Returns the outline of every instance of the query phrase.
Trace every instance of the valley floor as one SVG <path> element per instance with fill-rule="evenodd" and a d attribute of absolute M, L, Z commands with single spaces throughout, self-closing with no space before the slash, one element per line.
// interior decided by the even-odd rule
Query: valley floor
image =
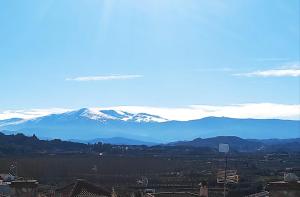
<path fill-rule="evenodd" d="M 46 188 L 57 188 L 73 182 L 77 179 L 84 179 L 96 184 L 110 189 L 113 187 L 124 196 L 130 195 L 130 192 L 146 187 L 136 182 L 139 180 L 147 178 L 148 182 L 147 188 L 152 188 L 158 191 L 182 190 L 195 191 L 199 190 L 198 184 L 202 181 L 208 181 L 208 188 L 222 188 L 223 184 L 218 184 L 216 180 L 218 170 L 224 169 L 224 160 L 223 156 L 219 154 L 171 155 L 162 154 L 148 155 L 121 154 L 113 155 L 83 154 L 61 154 L 34 155 L 7 157 L 0 158 L 0 173 L 4 172 L 8 172 L 12 163 L 17 164 L 17 175 L 26 179 L 35 179 Z M 282 180 L 284 172 L 288 169 L 298 169 L 300 161 L 300 153 L 295 153 L 291 154 L 281 153 L 266 154 L 260 153 L 236 153 L 229 156 L 228 161 L 228 169 L 236 170 L 239 177 L 239 183 L 228 185 L 230 196 L 242 196 L 261 191 L 268 182 Z M 299 168 L 295 173 L 299 176 Z"/>

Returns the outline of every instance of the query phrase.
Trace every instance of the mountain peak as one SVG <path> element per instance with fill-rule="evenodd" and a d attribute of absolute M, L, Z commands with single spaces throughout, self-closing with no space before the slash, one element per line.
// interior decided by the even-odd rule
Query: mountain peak
<path fill-rule="evenodd" d="M 139 122 L 163 122 L 168 121 L 168 120 L 156 115 L 153 115 L 145 113 L 130 113 L 125 111 L 119 110 L 107 109 L 87 108 L 83 108 L 81 109 L 73 112 L 69 112 L 89 119 L 96 120 L 103 122 L 110 120 L 122 121 Z"/>
<path fill-rule="evenodd" d="M 258 139 L 275 138 L 292 138 L 299 137 L 299 127 L 300 121 L 273 120 L 255 119 L 231 119 L 224 121 L 223 118 L 201 119 L 190 121 L 169 121 L 158 116 L 145 113 L 138 113 L 126 112 L 121 110 L 94 108 L 83 108 L 78 110 L 57 114 L 50 115 L 28 120 L 12 121 L 4 120 L 0 121 L 0 130 L 4 130 L 14 132 L 18 131 L 32 135 L 33 133 L 38 134 L 43 137 L 52 137 L 66 139 L 74 138 L 74 134 L 79 139 L 101 138 L 118 137 L 123 137 L 147 141 L 155 141 L 163 142 L 181 140 L 195 139 L 196 137 L 207 138 L 215 136 L 228 135 L 212 139 L 207 139 L 204 141 L 233 142 L 238 142 L 242 139 L 228 136 L 236 136 L 244 138 L 254 138 Z M 200 142 L 204 140 L 199 138 L 196 141 Z"/>

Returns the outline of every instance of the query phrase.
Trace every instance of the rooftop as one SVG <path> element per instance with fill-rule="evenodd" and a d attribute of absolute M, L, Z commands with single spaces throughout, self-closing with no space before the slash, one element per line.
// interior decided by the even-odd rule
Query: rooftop
<path fill-rule="evenodd" d="M 295 190 L 300 191 L 300 181 L 291 182 L 281 181 L 275 181 L 277 182 L 272 182 L 268 183 L 267 188 L 269 190 Z"/>
<path fill-rule="evenodd" d="M 100 197 L 111 196 L 111 192 L 108 191 L 100 187 L 88 182 L 84 180 L 77 180 L 76 182 L 68 185 L 62 188 L 57 189 L 56 192 L 61 193 L 66 193 L 71 197 Z"/>

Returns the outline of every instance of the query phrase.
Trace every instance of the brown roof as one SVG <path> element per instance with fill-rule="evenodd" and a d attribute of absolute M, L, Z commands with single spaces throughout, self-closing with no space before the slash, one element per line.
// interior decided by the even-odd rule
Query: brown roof
<path fill-rule="evenodd" d="M 267 188 L 269 190 L 295 190 L 299 191 L 300 189 L 300 181 L 294 182 L 276 181 L 278 182 L 272 182 L 268 183 Z"/>
<path fill-rule="evenodd" d="M 194 193 L 186 192 L 158 192 L 160 193 L 155 193 L 147 194 L 147 197 L 199 197 L 199 195 Z"/>
<path fill-rule="evenodd" d="M 68 185 L 62 188 L 56 190 L 56 192 L 60 193 L 67 194 L 68 197 L 110 197 L 112 193 L 100 187 L 86 181 L 82 180 L 77 180 L 76 182 Z"/>

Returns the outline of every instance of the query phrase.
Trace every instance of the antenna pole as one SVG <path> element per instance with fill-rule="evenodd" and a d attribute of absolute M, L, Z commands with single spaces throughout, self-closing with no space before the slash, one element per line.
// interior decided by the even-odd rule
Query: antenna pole
<path fill-rule="evenodd" d="M 224 179 L 224 197 L 226 197 L 226 189 L 227 175 L 227 153 L 225 153 L 225 164 Z"/>
<path fill-rule="evenodd" d="M 16 170 L 15 174 L 17 175 L 15 175 L 17 180 L 18 176 L 18 164 L 16 160 L 16 168 L 15 166 Z"/>

